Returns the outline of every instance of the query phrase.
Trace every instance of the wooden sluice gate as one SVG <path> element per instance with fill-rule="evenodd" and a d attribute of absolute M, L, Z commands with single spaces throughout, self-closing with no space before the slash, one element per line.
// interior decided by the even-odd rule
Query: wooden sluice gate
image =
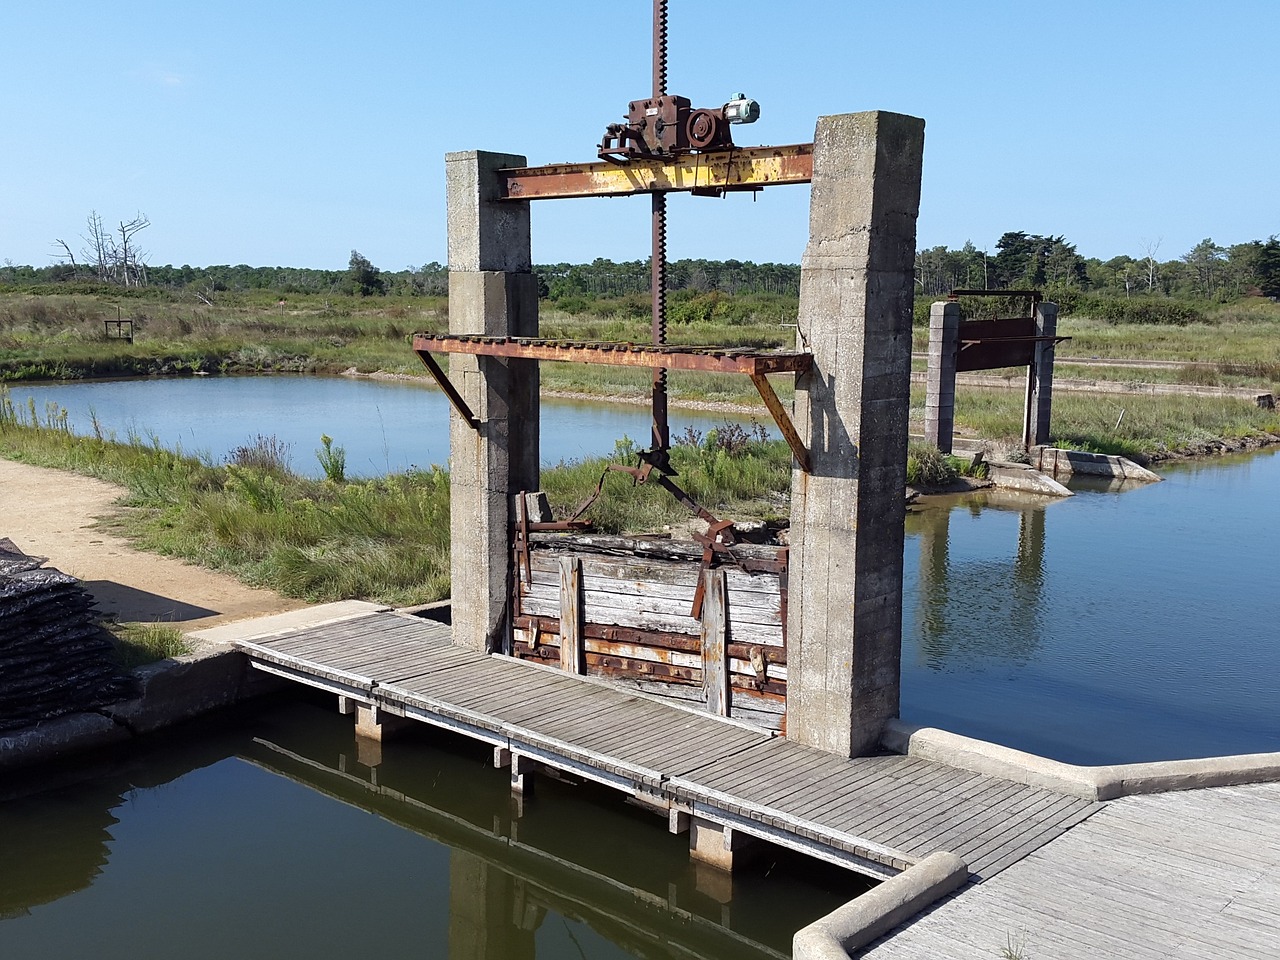
<path fill-rule="evenodd" d="M 774 732 L 784 730 L 787 674 L 786 629 L 787 587 L 787 548 L 740 544 L 714 557 L 714 566 L 704 563 L 704 548 L 696 542 L 576 534 L 530 533 L 527 538 L 517 531 L 514 560 L 513 637 L 509 653 L 516 658 L 557 665 L 566 671 L 608 680 L 618 686 L 676 700 L 721 716 L 733 716 Z"/>

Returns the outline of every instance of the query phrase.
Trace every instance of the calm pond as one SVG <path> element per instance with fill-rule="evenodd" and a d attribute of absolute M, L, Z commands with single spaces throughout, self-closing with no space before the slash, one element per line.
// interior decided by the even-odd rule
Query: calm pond
<path fill-rule="evenodd" d="M 864 889 L 861 880 L 779 855 L 728 883 L 689 864 L 685 839 L 607 792 L 548 781 L 517 818 L 505 776 L 484 752 L 423 728 L 387 745 L 380 766 L 368 768 L 356 751 L 349 719 L 302 693 L 213 731 L 185 731 L 76 774 L 67 785 L 0 783 L 0 956 L 130 958 L 154 956 L 346 958 L 372 948 L 381 957 L 448 957 L 468 960 L 783 957 L 792 931 Z M 1101 763 L 1280 749 L 1280 599 L 1275 588 L 1280 453 L 1264 454 L 1161 467 L 1165 482 L 1148 486 L 1076 484 L 1077 497 L 1055 501 L 988 493 L 936 499 L 911 510 L 907 523 L 902 716 L 1072 762 Z M 352 468 L 371 473 L 446 460 L 444 399 L 411 384 L 309 378 L 206 379 L 14 388 L 15 401 L 30 395 L 66 406 L 82 430 L 91 405 L 106 430 L 151 435 L 218 459 L 257 433 L 273 434 L 294 445 L 296 468 L 304 471 L 322 432 L 348 448 Z M 544 461 L 609 452 L 620 435 L 647 436 L 646 410 L 547 402 Z M 686 418 L 703 429 L 721 418 Z"/>
<path fill-rule="evenodd" d="M 1275 588 L 1280 514 L 1273 506 L 1280 483 L 1280 453 L 1273 450 L 1252 455 L 1161 466 L 1164 483 L 1115 486 L 1076 481 L 1076 497 L 1059 500 L 993 493 L 931 499 L 908 515 L 905 566 L 902 717 L 1071 762 L 1108 763 L 1280 750 L 1280 595 Z M 219 459 L 257 433 L 274 435 L 293 445 L 295 469 L 319 470 L 311 451 L 325 432 L 347 448 L 352 470 L 370 473 L 447 461 L 447 404 L 441 393 L 413 382 L 263 375 L 11 386 L 13 401 L 66 407 L 77 430 L 87 433 L 91 408 L 107 432 L 148 434 Z M 648 438 L 648 411 L 644 407 L 544 400 L 542 439 L 544 463 L 610 452 L 620 436 Z M 725 418 L 673 411 L 673 435 L 688 424 L 704 431 Z"/>
<path fill-rule="evenodd" d="M 69 785 L 3 783 L 0 804 L 0 957 L 81 960 L 308 958 L 314 960 L 445 958 L 452 960 L 692 960 L 783 960 L 793 931 L 868 888 L 867 880 L 779 853 L 732 878 L 690 863 L 686 837 L 668 834 L 665 819 L 623 804 L 617 793 L 545 779 L 517 817 L 506 771 L 493 769 L 491 752 L 419 725 L 387 745 L 376 768 L 360 762 L 349 717 L 338 716 L 331 702 L 301 696 L 239 715 L 227 726 L 203 733 L 189 729 L 100 765 L 93 778 Z"/>
<path fill-rule="evenodd" d="M 132 434 L 223 463 L 229 453 L 259 435 L 273 436 L 290 447 L 293 469 L 303 476 L 323 476 L 315 452 L 324 434 L 346 450 L 348 475 L 367 477 L 448 462 L 449 403 L 441 392 L 420 381 L 278 375 L 272 376 L 200 377 L 10 385 L 12 402 L 24 408 L 31 397 L 42 419 L 48 403 L 66 409 L 73 431 L 92 436 L 94 415 L 104 436 L 125 440 Z M 545 465 L 609 454 L 624 434 L 646 446 L 650 436 L 649 407 L 635 404 L 581 402 L 548 398 L 542 401 L 541 458 Z M 673 439 L 690 426 L 703 432 L 726 420 L 725 414 L 710 415 L 672 409 L 669 420 Z M 762 407 L 762 422 L 774 437 L 777 431 Z M 749 418 L 728 417 L 735 422 L 750 424 Z"/>

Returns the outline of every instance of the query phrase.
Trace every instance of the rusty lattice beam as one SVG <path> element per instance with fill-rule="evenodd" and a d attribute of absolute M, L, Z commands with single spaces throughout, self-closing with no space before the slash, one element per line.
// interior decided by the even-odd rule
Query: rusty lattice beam
<path fill-rule="evenodd" d="M 735 148 L 730 150 L 684 154 L 674 158 L 635 159 L 627 163 L 598 162 L 557 164 L 539 167 L 513 168 L 498 171 L 503 181 L 502 196 L 507 199 L 523 200 L 602 196 L 617 196 L 678 191 L 714 194 L 737 190 L 753 190 L 772 185 L 807 183 L 811 181 L 813 144 L 809 143 L 783 146 Z"/>
<path fill-rule="evenodd" d="M 660 347 L 644 344 L 620 343 L 585 343 L 570 341 L 454 335 L 414 334 L 413 349 L 421 356 L 428 353 L 454 353 L 488 356 L 640 367 L 662 366 L 672 369 L 753 375 L 807 371 L 813 362 L 810 354 L 725 348 L 666 345 Z"/>

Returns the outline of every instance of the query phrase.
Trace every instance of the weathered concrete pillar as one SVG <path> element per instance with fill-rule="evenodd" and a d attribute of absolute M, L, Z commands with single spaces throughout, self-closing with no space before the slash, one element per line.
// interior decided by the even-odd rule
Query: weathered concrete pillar
<path fill-rule="evenodd" d="M 707 864 L 721 870 L 731 872 L 736 865 L 742 865 L 743 859 L 759 853 L 759 842 L 754 838 L 746 835 L 730 827 L 692 816 L 689 827 L 690 856 L 695 862 Z"/>
<path fill-rule="evenodd" d="M 1033 358 L 1028 370 L 1026 401 L 1024 411 L 1024 444 L 1028 447 L 1049 444 L 1055 345 L 1053 339 L 1036 341 Z M 1056 335 L 1058 304 L 1043 301 L 1035 306 L 1035 336 L 1040 337 L 1052 337 Z"/>
<path fill-rule="evenodd" d="M 513 493 L 538 489 L 539 463 L 538 367 L 536 361 L 451 355 L 449 377 L 482 425 L 476 432 L 454 411 L 450 421 L 452 630 L 454 644 L 488 652 L 506 648 L 510 634 L 507 612 Z M 522 156 L 471 151 L 446 154 L 449 282 L 449 332 L 498 336 L 537 336 L 537 283 L 531 271 L 529 203 L 498 201 L 497 169 L 526 164 Z"/>
<path fill-rule="evenodd" d="M 924 429 L 925 440 L 945 453 L 951 453 L 954 433 L 955 388 L 959 342 L 960 304 L 955 302 L 936 302 L 931 305 L 930 318 Z"/>
<path fill-rule="evenodd" d="M 919 202 L 924 123 L 919 119 L 882 111 L 821 118 L 816 129 L 809 240 L 802 265 L 798 329 L 814 356 L 813 371 L 797 378 L 795 420 L 812 458 L 812 473 L 794 470 L 792 492 L 787 719 L 787 737 L 845 756 L 861 755 L 875 749 L 883 723 L 899 709 L 905 467 L 908 427 L 915 225 Z"/>

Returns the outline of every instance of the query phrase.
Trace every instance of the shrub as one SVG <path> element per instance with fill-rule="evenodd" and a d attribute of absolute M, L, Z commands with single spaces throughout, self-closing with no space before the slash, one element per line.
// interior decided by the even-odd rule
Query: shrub
<path fill-rule="evenodd" d="M 279 477 L 287 476 L 290 472 L 291 449 L 289 444 L 272 435 L 257 434 L 247 444 L 236 447 L 228 454 L 226 461 L 228 465 L 256 470 Z"/>

